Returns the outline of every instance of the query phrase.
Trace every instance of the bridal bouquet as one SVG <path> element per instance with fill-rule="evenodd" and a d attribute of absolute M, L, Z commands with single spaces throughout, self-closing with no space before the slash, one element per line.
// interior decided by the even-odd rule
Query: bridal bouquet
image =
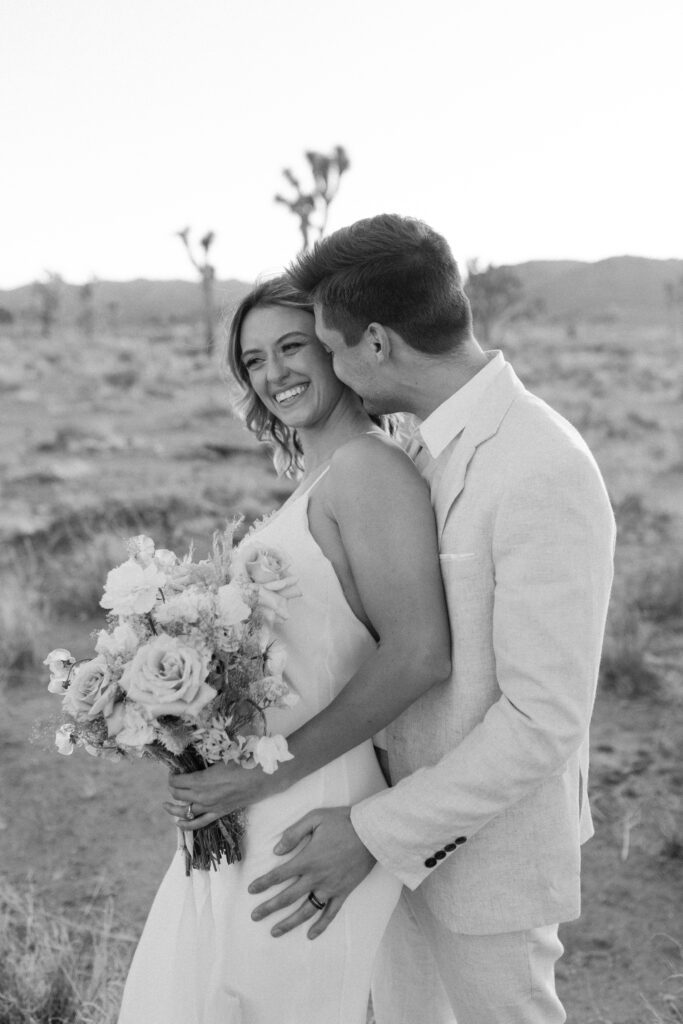
<path fill-rule="evenodd" d="M 271 635 L 275 619 L 288 617 L 287 602 L 300 594 L 295 578 L 288 574 L 288 565 L 278 552 L 247 541 L 235 548 L 232 537 L 239 520 L 214 538 L 210 557 L 195 563 L 191 549 L 181 560 L 170 550 L 156 549 L 152 538 L 142 535 L 128 540 L 128 559 L 108 573 L 101 604 L 108 611 L 107 628 L 96 632 L 95 657 L 78 663 L 66 649 L 51 650 L 44 662 L 50 669 L 49 692 L 62 695 L 63 723 L 55 735 L 59 753 L 70 754 L 80 745 L 91 755 L 117 760 L 134 755 L 155 757 L 180 773 L 199 770 L 222 760 L 272 773 L 280 761 L 291 759 L 284 736 L 267 736 L 265 711 L 272 707 L 291 707 L 298 699 L 282 679 L 286 651 Z M 229 864 L 241 858 L 242 816 L 237 811 L 182 838 L 187 870 L 216 868 L 224 855 Z"/>

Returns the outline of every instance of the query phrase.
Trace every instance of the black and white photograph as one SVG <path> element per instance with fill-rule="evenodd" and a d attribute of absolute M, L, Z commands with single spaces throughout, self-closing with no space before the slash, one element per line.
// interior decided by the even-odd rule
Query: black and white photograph
<path fill-rule="evenodd" d="M 4 144 L 0 205 L 0 1024 L 682 1024 L 683 1000 L 683 152 L 681 133 L 683 7 L 678 0 L 517 0 L 349 0 L 335 4 L 301 0 L 5 0 L 0 13 L 0 120 Z"/>

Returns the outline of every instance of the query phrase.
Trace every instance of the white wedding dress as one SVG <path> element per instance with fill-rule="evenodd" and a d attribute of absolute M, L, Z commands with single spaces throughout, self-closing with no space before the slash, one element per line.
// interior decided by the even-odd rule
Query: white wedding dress
<path fill-rule="evenodd" d="M 314 941 L 307 938 L 308 924 L 276 939 L 269 930 L 294 907 L 257 922 L 251 921 L 251 911 L 268 896 L 248 894 L 247 884 L 283 861 L 271 852 L 283 830 L 313 808 L 353 804 L 386 786 L 370 740 L 279 794 L 249 808 L 242 862 L 228 866 L 223 860 L 218 871 L 194 871 L 186 878 L 182 853 L 177 854 L 158 890 L 131 966 L 124 993 L 118 1024 L 364 1024 L 375 952 L 400 894 L 400 883 L 378 864 L 348 899 L 328 929 Z M 248 542 L 286 554 L 303 595 L 288 602 L 289 619 L 275 624 L 274 633 L 287 647 L 286 681 L 301 698 L 294 708 L 268 711 L 269 732 L 289 734 L 327 705 L 373 651 L 376 643 L 349 607 L 335 572 L 308 528 L 308 497 L 324 471 L 307 491 L 287 503 L 250 535 Z"/>

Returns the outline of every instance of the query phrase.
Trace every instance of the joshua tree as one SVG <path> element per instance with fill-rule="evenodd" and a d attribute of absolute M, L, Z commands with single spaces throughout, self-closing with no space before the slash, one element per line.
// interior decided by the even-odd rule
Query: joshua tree
<path fill-rule="evenodd" d="M 672 281 L 664 283 L 665 299 L 674 343 L 678 341 L 679 334 L 683 328 L 683 275 L 676 281 Z"/>
<path fill-rule="evenodd" d="M 61 297 L 62 279 L 60 275 L 50 271 L 46 271 L 46 280 L 34 282 L 33 288 L 39 302 L 38 314 L 42 336 L 46 338 L 50 336 L 53 327 L 57 316 Z"/>
<path fill-rule="evenodd" d="M 80 307 L 78 315 L 78 324 L 85 337 L 90 340 L 93 338 L 95 322 L 94 293 L 95 280 L 93 279 L 79 287 L 78 291 L 80 303 Z"/>
<path fill-rule="evenodd" d="M 301 252 L 308 251 L 312 243 L 314 232 L 318 239 L 322 238 L 326 229 L 330 206 L 338 191 L 341 177 L 351 167 L 348 156 L 343 146 L 336 146 L 329 155 L 315 151 L 306 151 L 305 156 L 309 166 L 313 183 L 309 191 L 305 191 L 300 181 L 288 167 L 282 171 L 283 175 L 296 194 L 290 199 L 278 193 L 274 198 L 276 202 L 283 203 L 298 220 L 302 239 Z"/>
<path fill-rule="evenodd" d="M 203 251 L 202 261 L 198 260 L 194 254 L 189 241 L 190 228 L 187 227 L 176 233 L 182 242 L 193 265 L 200 275 L 202 287 L 206 350 L 209 355 L 213 352 L 215 341 L 214 294 L 215 267 L 209 261 L 209 251 L 215 238 L 214 231 L 209 231 L 200 239 L 199 244 Z"/>
<path fill-rule="evenodd" d="M 106 303 L 106 321 L 108 329 L 114 334 L 118 333 L 120 321 L 120 303 L 115 300 L 111 300 Z"/>
<path fill-rule="evenodd" d="M 478 336 L 484 343 L 490 343 L 493 328 L 519 310 L 519 305 L 523 291 L 522 284 L 510 268 L 490 266 L 480 267 L 477 258 L 467 261 L 467 278 L 465 289 L 471 304 L 475 326 Z"/>

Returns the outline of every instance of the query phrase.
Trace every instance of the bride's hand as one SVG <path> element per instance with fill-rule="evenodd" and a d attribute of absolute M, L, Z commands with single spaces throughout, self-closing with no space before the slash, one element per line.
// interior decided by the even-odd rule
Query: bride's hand
<path fill-rule="evenodd" d="M 262 800 L 283 788 L 282 767 L 270 776 L 258 768 L 248 770 L 233 764 L 225 764 L 221 762 L 199 771 L 185 774 L 170 774 L 168 785 L 173 799 L 163 804 L 164 809 L 178 820 L 178 826 L 184 830 L 196 830 L 231 812 Z"/>

